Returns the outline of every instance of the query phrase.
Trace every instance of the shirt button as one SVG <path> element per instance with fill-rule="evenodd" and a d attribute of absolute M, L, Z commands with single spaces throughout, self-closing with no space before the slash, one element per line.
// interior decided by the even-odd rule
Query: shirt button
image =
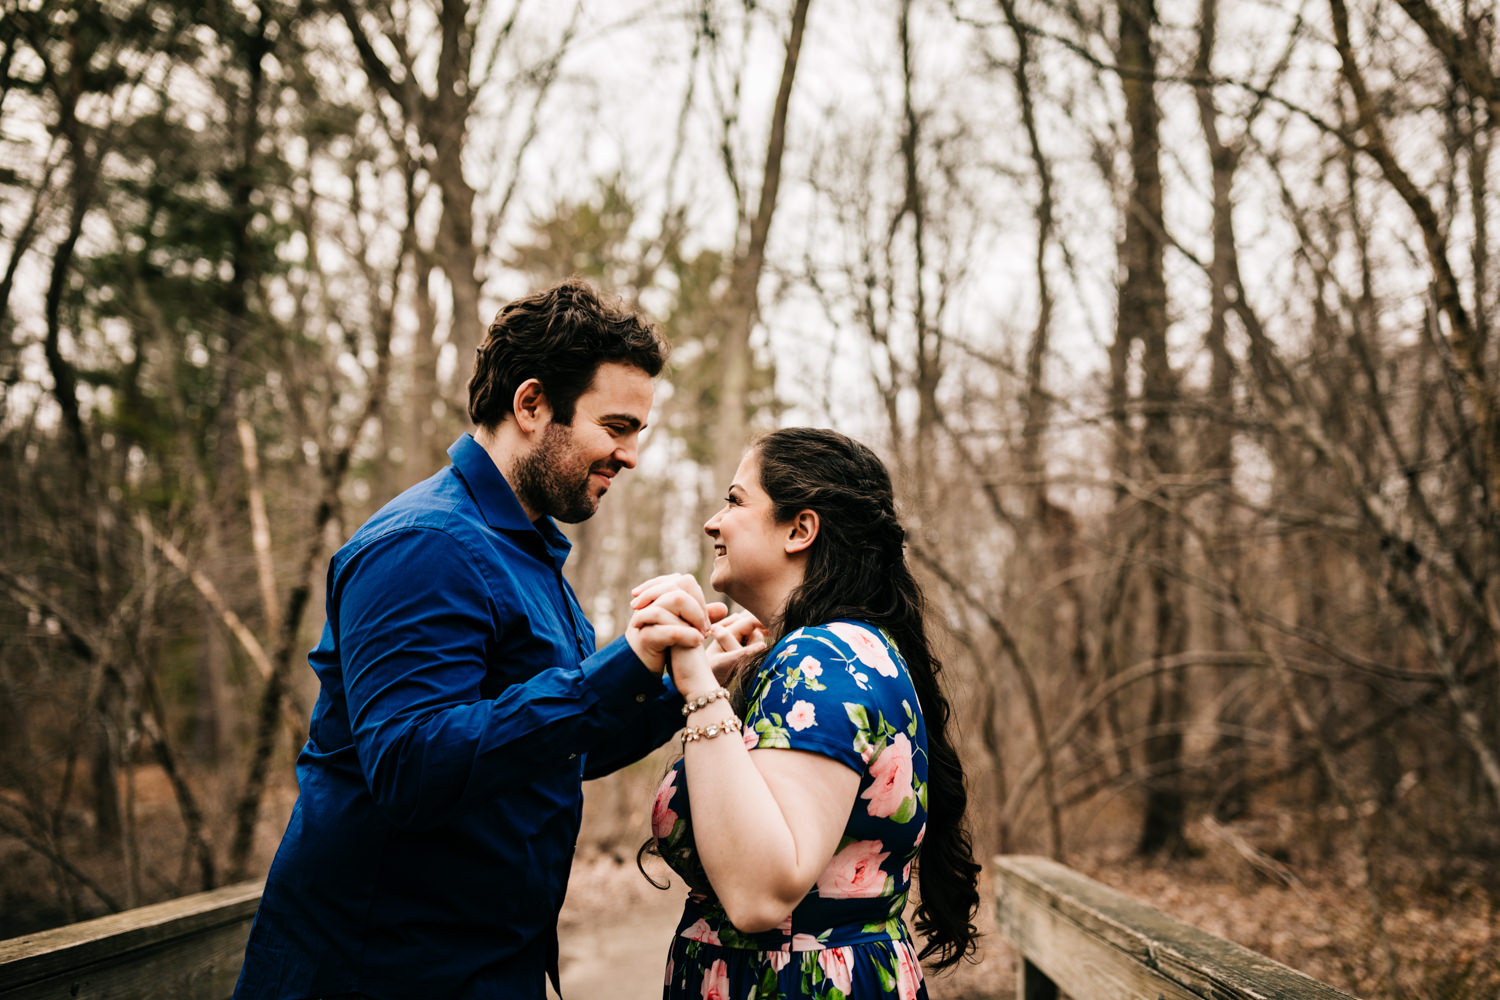
<path fill-rule="evenodd" d="M 643 704 L 646 700 L 646 694 L 637 694 L 635 697 L 635 701 L 639 704 Z"/>
<path fill-rule="evenodd" d="M 569 760 L 573 760 L 577 759 L 579 755 L 576 753 L 571 753 L 567 756 Z"/>

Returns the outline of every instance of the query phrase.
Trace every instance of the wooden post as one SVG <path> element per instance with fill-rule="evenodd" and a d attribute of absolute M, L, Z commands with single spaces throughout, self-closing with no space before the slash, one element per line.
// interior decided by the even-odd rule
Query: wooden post
<path fill-rule="evenodd" d="M 1023 957 L 1019 964 L 1019 977 L 1018 1000 L 1059 1000 L 1059 991 L 1057 985 L 1036 966 Z"/>

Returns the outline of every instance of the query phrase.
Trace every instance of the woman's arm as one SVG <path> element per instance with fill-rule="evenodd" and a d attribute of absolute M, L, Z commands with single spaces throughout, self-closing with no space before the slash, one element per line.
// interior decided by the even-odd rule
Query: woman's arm
<path fill-rule="evenodd" d="M 684 767 L 693 809 L 693 836 L 701 863 L 732 924 L 749 934 L 780 926 L 816 882 L 837 849 L 860 785 L 860 774 L 842 762 L 808 751 L 773 749 L 748 751 L 739 735 L 729 732 L 718 737 L 689 741 L 684 748 Z M 670 653 L 673 679 L 689 701 L 718 687 L 702 648 L 677 648 Z M 692 713 L 686 724 L 697 729 L 732 718 L 732 710 L 722 698 Z"/>

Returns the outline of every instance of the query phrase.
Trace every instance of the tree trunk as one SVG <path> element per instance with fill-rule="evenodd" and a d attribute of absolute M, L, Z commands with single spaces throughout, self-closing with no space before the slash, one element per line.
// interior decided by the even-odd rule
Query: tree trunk
<path fill-rule="evenodd" d="M 1228 527 L 1235 517 L 1231 496 L 1234 468 L 1233 449 L 1236 406 L 1233 362 L 1228 341 L 1228 326 L 1238 269 L 1233 214 L 1233 185 L 1242 145 L 1230 146 L 1222 142 L 1211 85 L 1219 0 L 1201 0 L 1194 90 L 1211 171 L 1213 256 L 1207 265 L 1210 299 L 1204 345 L 1210 359 L 1209 383 L 1203 409 L 1207 416 L 1201 428 L 1200 473 L 1210 525 Z M 1213 812 L 1217 819 L 1228 822 L 1248 811 L 1246 723 L 1248 703 L 1237 691 L 1238 674 L 1214 675 L 1221 695 L 1217 732 L 1210 757 L 1215 763 Z M 1228 622 L 1223 614 L 1212 610 L 1207 622 L 1209 649 L 1224 650 L 1230 645 Z M 1214 537 L 1207 538 L 1202 555 L 1212 561 L 1228 555 L 1213 548 Z"/>
<path fill-rule="evenodd" d="M 752 355 L 749 341 L 759 314 L 758 284 L 764 268 L 765 252 L 779 189 L 790 101 L 799 60 L 810 0 L 795 0 L 780 82 L 769 129 L 757 211 L 751 221 L 748 238 L 733 260 L 722 316 L 723 330 L 719 360 L 723 375 L 717 418 L 718 432 L 714 474 L 716 487 L 730 483 L 748 436 Z"/>
<path fill-rule="evenodd" d="M 425 93 L 408 64 L 392 69 L 374 43 L 381 40 L 391 52 L 411 53 L 411 38 L 385 38 L 371 33 L 353 0 L 336 0 L 335 6 L 349 30 L 363 67 L 374 85 L 392 98 L 401 109 L 401 125 L 413 131 L 421 146 L 407 151 L 430 175 L 440 195 L 441 217 L 430 261 L 441 271 L 449 287 L 452 312 L 447 336 L 435 325 L 436 312 L 420 317 L 412 358 L 412 395 L 409 410 L 414 415 L 405 458 L 423 470 L 433 461 L 429 456 L 448 444 L 451 421 L 450 403 L 455 387 L 444 384 L 437 367 L 445 339 L 453 344 L 462 362 L 455 368 L 455 379 L 468 378 L 466 349 L 477 345 L 483 331 L 479 315 L 479 250 L 475 243 L 475 192 L 462 172 L 468 125 L 476 90 L 469 81 L 474 39 L 473 6 L 463 0 L 442 0 L 439 12 L 439 42 L 433 93 Z M 428 294 L 425 285 L 429 268 L 417 267 L 418 301 Z"/>
<path fill-rule="evenodd" d="M 441 41 L 434 98 L 426 103 L 427 114 L 416 124 L 436 152 L 428 165 L 442 194 L 442 220 L 438 231 L 437 258 L 451 289 L 452 313 L 448 338 L 462 359 L 471 362 L 472 347 L 477 346 L 484 330 L 479 317 L 479 253 L 475 243 L 474 190 L 465 178 L 462 170 L 473 98 L 468 79 L 473 45 L 473 26 L 469 20 L 472 5 L 466 0 L 441 0 Z M 446 438 L 451 420 L 446 416 L 457 387 L 440 382 L 429 407 L 442 430 L 440 438 Z M 466 380 L 469 373 L 467 364 L 456 365 L 454 379 Z M 447 445 L 447 439 L 432 442 L 440 447 Z"/>
<path fill-rule="evenodd" d="M 1125 277 L 1119 296 L 1116 344 L 1142 344 L 1142 486 L 1153 493 L 1164 489 L 1179 466 L 1172 416 L 1176 386 L 1167 351 L 1167 317 L 1164 267 L 1165 233 L 1160 155 L 1160 112 L 1154 92 L 1156 72 L 1152 30 L 1158 20 L 1154 0 L 1120 0 L 1118 55 L 1129 132 L 1130 190 L 1122 249 Z M 1180 672 L 1164 670 L 1154 676 L 1144 752 L 1146 798 L 1138 847 L 1142 853 L 1179 850 L 1185 843 L 1185 801 L 1182 779 L 1182 734 L 1185 694 Z M 1177 566 L 1181 549 L 1180 534 L 1163 503 L 1146 504 L 1149 563 L 1145 596 L 1152 611 L 1152 654 L 1160 663 L 1181 650 L 1185 634 L 1181 589 L 1165 567 Z"/>

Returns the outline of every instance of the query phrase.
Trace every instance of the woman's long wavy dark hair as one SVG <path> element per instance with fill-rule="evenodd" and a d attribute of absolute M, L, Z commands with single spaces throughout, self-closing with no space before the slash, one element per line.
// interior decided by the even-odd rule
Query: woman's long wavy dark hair
<path fill-rule="evenodd" d="M 803 583 L 792 592 L 778 620 L 766 623 L 774 636 L 840 619 L 862 620 L 887 631 L 908 665 L 927 728 L 929 765 L 927 829 L 917 861 L 919 899 L 914 924 L 926 940 L 919 957 L 937 956 L 931 967 L 940 970 L 975 952 L 978 933 L 972 919 L 978 907 L 978 873 L 965 820 L 967 796 L 962 767 L 948 732 L 950 706 L 937 679 L 942 666 L 930 647 L 925 625 L 925 599 L 905 560 L 904 533 L 895 509 L 892 483 L 883 462 L 869 448 L 838 432 L 814 428 L 789 428 L 765 434 L 751 445 L 760 465 L 760 484 L 770 498 L 777 522 L 788 520 L 804 509 L 818 513 L 820 531 L 809 549 Z M 754 669 L 741 669 L 740 678 L 754 677 Z M 758 667 L 764 655 L 747 667 Z"/>

